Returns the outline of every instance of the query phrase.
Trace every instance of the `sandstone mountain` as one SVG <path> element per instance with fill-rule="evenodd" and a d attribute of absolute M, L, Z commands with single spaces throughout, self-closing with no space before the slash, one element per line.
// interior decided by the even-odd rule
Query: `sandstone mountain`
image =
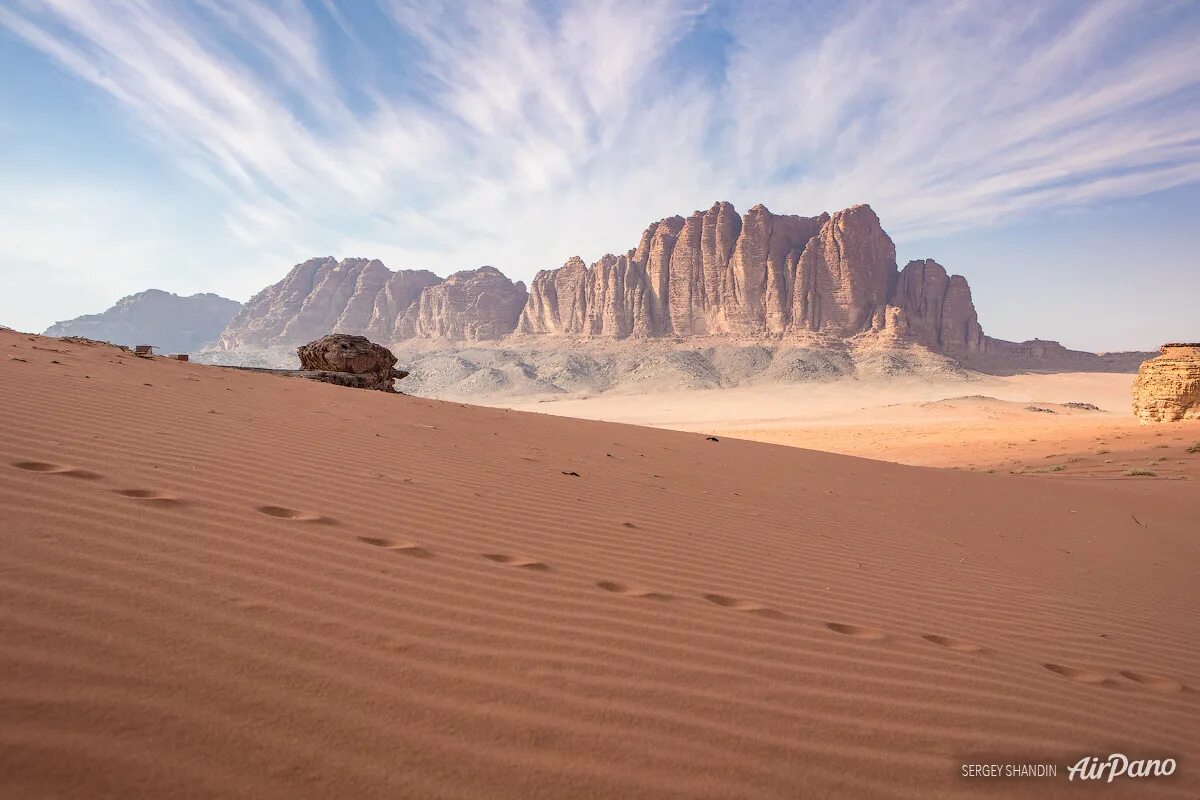
<path fill-rule="evenodd" d="M 528 289 L 491 266 L 460 272 L 444 280 L 425 270 L 390 271 L 379 260 L 318 258 L 299 264 L 281 281 L 254 296 L 223 332 L 219 346 L 226 351 L 291 347 L 331 332 L 361 334 L 392 345 L 432 340 L 447 345 L 525 339 L 555 343 L 653 338 L 686 346 L 705 346 L 708 340 L 769 343 L 785 347 L 835 347 L 849 339 L 869 346 L 922 347 L 974 369 L 997 372 L 1027 369 L 1135 369 L 1146 354 L 1091 354 L 1067 350 L 1057 343 L 1037 340 L 1014 344 L 983 335 L 967 280 L 930 259 L 913 261 L 898 269 L 895 246 L 867 204 L 813 217 L 774 214 L 761 204 L 740 215 L 730 203 L 721 202 L 687 217 L 671 216 L 647 227 L 636 247 L 620 255 L 607 254 L 590 265 L 574 256 L 560 268 L 538 272 Z"/>
<path fill-rule="evenodd" d="M 297 265 L 283 280 L 255 295 L 220 338 L 223 349 L 291 345 L 331 332 L 359 333 L 388 343 L 417 338 L 467 342 L 499 339 L 510 334 L 591 338 L 727 336 L 777 338 L 811 333 L 839 339 L 869 332 L 922 344 L 939 353 L 962 355 L 983 352 L 989 346 L 978 323 L 968 283 L 931 260 L 915 261 L 898 271 L 894 245 L 869 205 L 812 217 L 774 214 L 759 204 L 742 216 L 727 202 L 687 217 L 670 217 L 648 227 L 637 247 L 619 256 L 608 254 L 589 266 L 577 256 L 558 269 L 538 272 L 528 292 L 491 266 L 458 273 L 443 281 L 425 270 L 389 271 L 379 260 L 319 258 Z"/>
<path fill-rule="evenodd" d="M 297 265 L 280 281 L 256 294 L 230 322 L 220 338 L 221 349 L 304 343 L 333 332 L 365 334 L 384 340 L 395 340 L 398 319 L 413 305 L 423 288 L 438 283 L 440 278 L 425 270 L 404 270 L 394 273 L 377 260 L 350 258 L 340 262 L 330 257 L 312 259 Z"/>
<path fill-rule="evenodd" d="M 511 332 L 527 297 L 524 283 L 514 283 L 492 266 L 460 272 L 444 280 L 427 270 L 390 270 L 378 260 L 324 257 L 299 263 L 279 282 L 255 294 L 219 337 L 222 350 L 302 344 L 332 332 L 365 335 L 374 340 L 389 342 L 418 337 L 465 341 L 497 338 Z"/>
<path fill-rule="evenodd" d="M 477 269 L 458 272 L 439 283 L 428 286 L 422 290 L 416 303 L 408 311 L 397 328 L 397 339 L 417 337 L 446 339 L 453 342 L 497 339 L 511 333 L 527 301 L 527 290 L 522 282 L 513 283 L 494 267 L 485 266 Z"/>
<path fill-rule="evenodd" d="M 50 336 L 81 336 L 128 346 L 139 344 L 152 344 L 164 351 L 191 352 L 216 341 L 226 326 L 241 308 L 241 303 L 208 293 L 182 296 L 155 289 L 150 289 L 121 299 L 106 311 L 57 322 L 44 332 Z"/>
<path fill-rule="evenodd" d="M 580 336 L 684 336 L 709 335 L 768 336 L 814 333 L 845 339 L 866 332 L 886 333 L 920 343 L 940 352 L 959 354 L 980 352 L 985 346 L 967 282 L 931 260 L 912 262 L 898 272 L 894 245 L 870 207 L 863 205 L 816 217 L 776 215 L 759 204 L 740 217 L 729 203 L 718 203 L 705 212 L 664 219 L 646 230 L 638 247 L 619 257 L 608 255 L 589 268 L 577 257 L 559 269 L 539 272 L 531 284 L 529 301 L 518 324 L 517 333 Z"/>

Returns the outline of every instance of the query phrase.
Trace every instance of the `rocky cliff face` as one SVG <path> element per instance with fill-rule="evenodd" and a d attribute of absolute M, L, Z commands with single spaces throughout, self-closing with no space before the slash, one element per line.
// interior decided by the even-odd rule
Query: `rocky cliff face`
<path fill-rule="evenodd" d="M 486 266 L 478 269 L 458 272 L 443 281 L 424 288 L 417 301 L 406 313 L 397 326 L 397 339 L 420 337 L 472 342 L 499 338 L 512 332 L 527 300 L 527 290 L 522 282 L 512 282 L 494 267 Z"/>
<path fill-rule="evenodd" d="M 412 303 L 412 287 L 432 285 L 441 279 L 427 271 L 405 271 L 394 273 L 377 260 L 345 259 L 340 262 L 330 257 L 312 259 L 297 265 L 280 281 L 256 294 L 227 326 L 220 339 L 221 349 L 304 343 L 333 332 L 377 335 L 388 323 L 395 324 L 394 315 L 380 321 L 376 315 L 381 305 L 408 300 L 405 309 Z"/>
<path fill-rule="evenodd" d="M 414 337 L 434 337 L 466 341 L 496 338 L 511 332 L 528 296 L 522 283 L 513 283 L 492 266 L 458 273 L 445 280 L 425 270 L 390 271 L 379 260 L 357 259 L 338 260 L 329 257 L 312 259 L 295 266 L 284 279 L 254 296 L 228 325 L 219 339 L 222 350 L 297 344 L 313 340 L 331 332 L 363 335 L 387 342 Z"/>
<path fill-rule="evenodd" d="M 1004 372 L 1031 368 L 1132 371 L 1145 353 L 1094 354 L 1068 350 L 1055 342 L 1033 340 L 1016 344 L 984 336 L 966 278 L 949 272 L 933 259 L 914 261 L 898 271 L 894 245 L 871 207 L 861 204 L 836 213 L 810 217 L 774 214 L 760 204 L 740 216 L 731 204 L 722 202 L 688 217 L 669 217 L 648 227 L 636 248 L 619 257 L 608 255 L 589 267 L 577 256 L 558 269 L 539 272 L 530 285 L 529 298 L 515 332 L 524 335 L 579 337 L 677 337 L 727 335 L 743 338 L 764 337 L 784 343 L 815 334 L 841 339 L 867 335 L 903 344 L 919 344 L 980 370 Z"/>
<path fill-rule="evenodd" d="M 415 338 L 468 342 L 519 336 L 608 339 L 705 337 L 766 338 L 783 344 L 873 337 L 903 345 L 917 344 L 978 369 L 1001 371 L 1026 368 L 1133 369 L 1144 355 L 1133 353 L 1097 355 L 1070 351 L 1054 342 L 1011 343 L 987 337 L 980 326 L 968 282 L 929 258 L 897 268 L 895 246 L 867 204 L 813 217 L 775 214 L 760 204 L 740 215 L 729 203 L 719 202 L 686 218 L 673 215 L 647 227 L 635 248 L 588 263 L 574 256 L 560 268 L 538 272 L 527 290 L 490 266 L 458 273 L 444 280 L 424 270 L 390 271 L 376 260 L 320 258 L 296 266 L 283 280 L 255 296 L 230 324 L 220 340 L 224 349 L 294 345 L 333 332 L 364 334 L 387 344 Z"/>
<path fill-rule="evenodd" d="M 793 327 L 845 337 L 883 326 L 885 309 L 896 275 L 895 247 L 881 226 L 878 218 L 868 205 L 859 205 L 837 213 L 823 223 L 817 235 L 805 248 L 797 265 L 796 286 L 793 301 Z"/>
<path fill-rule="evenodd" d="M 375 296 L 371 318 L 366 329 L 366 336 L 388 342 L 411 336 L 410 325 L 406 322 L 408 315 L 415 307 L 425 289 L 437 285 L 442 280 L 431 272 L 424 270 L 401 270 L 394 272 Z"/>
<path fill-rule="evenodd" d="M 577 257 L 559 269 L 539 272 L 530 286 L 530 300 L 517 326 L 518 333 L 581 336 L 687 336 L 691 335 L 779 333 L 789 329 L 796 270 L 806 246 L 830 219 L 827 215 L 813 218 L 773 214 L 760 204 L 740 218 L 729 203 L 718 203 L 706 212 L 696 212 L 690 218 L 670 217 L 647 228 L 637 247 L 620 256 L 607 255 L 589 268 Z"/>
<path fill-rule="evenodd" d="M 984 336 L 972 301 L 970 289 L 964 277 L 948 275 L 944 267 L 931 259 L 920 261 L 911 261 L 900 272 L 891 302 L 901 313 L 887 323 L 900 326 L 908 339 L 940 352 L 955 355 L 981 352 L 984 347 Z"/>
<path fill-rule="evenodd" d="M 188 352 L 197 350 L 206 344 L 216 341 L 227 324 L 241 308 L 241 304 L 214 294 L 199 294 L 183 297 L 156 289 L 152 289 L 123 298 L 106 311 L 56 323 L 44 332 L 50 336 L 81 336 L 128 346 L 151 343 L 163 351 Z"/>
<path fill-rule="evenodd" d="M 1187 419 L 1200 419 L 1200 343 L 1164 344 L 1158 357 L 1146 361 L 1141 365 L 1133 389 L 1133 411 L 1144 422 L 1169 422 Z"/>
<path fill-rule="evenodd" d="M 774 214 L 759 204 L 740 217 L 729 203 L 716 203 L 709 211 L 665 219 L 647 229 L 638 247 L 619 257 L 607 256 L 589 267 L 576 257 L 560 269 L 540 272 L 531 285 L 529 303 L 517 327 L 518 333 L 585 336 L 785 335 L 794 332 L 815 332 L 841 338 L 888 327 L 888 310 L 898 284 L 894 245 L 869 206 L 859 205 L 834 214 L 809 217 Z M 929 286 L 923 285 L 924 275 L 913 275 L 903 287 L 913 297 L 901 310 L 914 321 L 931 347 L 940 350 L 942 338 L 963 350 L 980 346 L 982 333 L 970 328 L 975 314 L 965 279 L 948 277 L 942 268 L 929 261 Z"/>

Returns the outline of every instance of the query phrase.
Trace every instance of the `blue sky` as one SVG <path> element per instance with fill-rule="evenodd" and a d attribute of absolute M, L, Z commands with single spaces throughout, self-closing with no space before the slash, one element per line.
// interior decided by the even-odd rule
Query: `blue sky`
<path fill-rule="evenodd" d="M 970 280 L 986 332 L 1006 338 L 1052 338 L 1083 349 L 1147 348 L 1200 333 L 1200 4 L 1194 1 L 785 3 L 606 0 L 587 2 L 480 2 L 167 0 L 0 0 L 0 323 L 28 330 L 106 307 L 121 296 L 152 286 L 182 293 L 211 291 L 242 300 L 311 255 L 376 256 L 391 266 L 451 271 L 490 263 L 523 280 L 576 254 L 588 261 L 633 247 L 647 223 L 725 199 L 743 210 L 760 201 L 776 212 L 811 214 L 868 201 L 897 243 L 900 259 L 932 257 Z"/>

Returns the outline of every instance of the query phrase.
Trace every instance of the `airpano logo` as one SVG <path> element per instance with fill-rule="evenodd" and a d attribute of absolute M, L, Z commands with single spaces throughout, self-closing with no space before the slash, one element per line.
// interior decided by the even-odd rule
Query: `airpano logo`
<path fill-rule="evenodd" d="M 1112 783 L 1119 780 L 1165 778 L 1173 775 L 1177 770 L 1177 760 L 1169 757 L 1147 758 L 1131 758 L 1123 753 L 1115 752 L 1105 756 L 1084 755 L 1073 763 L 1066 759 L 1061 762 L 1023 758 L 994 758 L 965 760 L 960 766 L 962 778 L 991 780 L 1024 779 L 1061 780 L 1064 776 L 1069 781 Z"/>
<path fill-rule="evenodd" d="M 1173 758 L 1157 759 L 1140 759 L 1130 760 L 1126 755 L 1119 753 L 1112 753 L 1104 760 L 1097 756 L 1085 756 L 1068 768 L 1068 777 L 1070 781 L 1102 780 L 1109 784 L 1118 778 L 1140 778 L 1169 776 L 1173 774 L 1177 765 Z"/>

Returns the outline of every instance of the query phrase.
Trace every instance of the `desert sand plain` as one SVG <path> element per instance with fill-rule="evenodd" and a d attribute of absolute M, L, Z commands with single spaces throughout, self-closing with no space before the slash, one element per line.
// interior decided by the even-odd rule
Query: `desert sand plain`
<path fill-rule="evenodd" d="M 1186 450 L 1200 438 L 1200 421 L 1142 425 L 1131 413 L 1132 374 L 1121 373 L 1064 373 L 984 376 L 946 382 L 896 379 L 884 382 L 845 380 L 823 383 L 656 394 L 651 403 L 644 396 L 612 394 L 564 398 L 540 398 L 508 405 L 517 409 L 728 436 L 915 465 L 1076 478 L 1200 479 L 1200 461 Z M 1125 475 L 1131 471 L 1151 471 L 1155 475 Z M 1074 407 L 1070 403 L 1093 405 L 1097 410 Z"/>
<path fill-rule="evenodd" d="M 748 413 L 664 411 L 640 401 L 649 421 L 702 434 L 439 402 L 132 355 L 114 348 L 0 331 L 0 594 L 0 797 L 798 798 L 1086 797 L 1195 798 L 1200 792 L 1199 492 L 1193 426 L 1136 427 L 1119 411 L 1045 415 L 1001 400 L 919 405 L 937 397 L 869 398 L 870 413 L 831 407 L 828 425 L 785 423 L 786 415 L 746 398 Z M 1069 784 L 1062 764 L 1110 753 L 1179 760 L 1173 777 Z M 1143 444 L 1165 459 L 1159 478 L 1077 480 L 1069 454 L 1107 450 L 1141 464 Z M 964 762 L 1057 762 L 1058 779 L 964 779 Z M 732 438 L 736 434 L 841 449 L 876 458 L 976 466 L 980 471 L 935 469 Z M 1076 385 L 1033 391 L 1029 400 L 1111 402 Z M 906 432 L 935 429 L 962 417 L 936 444 L 908 444 Z M 1013 475 L 1006 466 L 1062 464 L 1064 471 Z"/>

